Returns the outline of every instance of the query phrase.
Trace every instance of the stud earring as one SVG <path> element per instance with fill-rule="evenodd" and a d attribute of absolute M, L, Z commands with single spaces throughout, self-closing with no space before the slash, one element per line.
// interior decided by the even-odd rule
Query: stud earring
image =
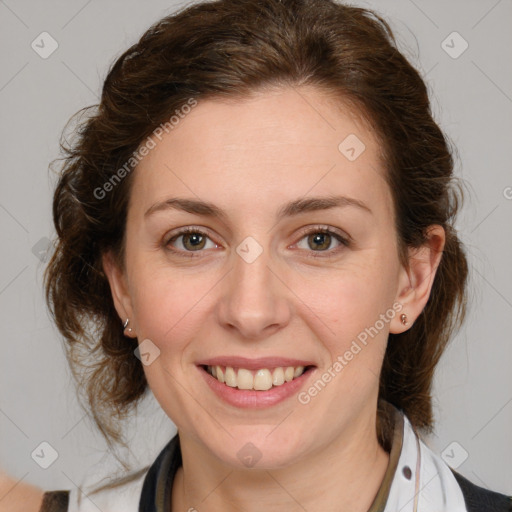
<path fill-rule="evenodd" d="M 407 315 L 406 314 L 402 314 L 400 317 L 401 322 L 403 325 L 407 325 L 408 323 L 407 319 Z"/>
<path fill-rule="evenodd" d="M 123 325 L 123 330 L 127 330 L 126 329 L 129 323 L 129 318 L 127 318 Z M 132 330 L 132 328 L 129 328 L 127 329 L 130 334 L 131 334 Z"/>

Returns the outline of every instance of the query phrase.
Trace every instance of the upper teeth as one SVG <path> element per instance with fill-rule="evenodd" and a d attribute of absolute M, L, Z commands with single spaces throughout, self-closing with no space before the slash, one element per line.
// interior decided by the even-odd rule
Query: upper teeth
<path fill-rule="evenodd" d="M 272 386 L 279 386 L 300 376 L 304 372 L 305 366 L 291 367 L 277 367 L 272 370 L 266 369 L 259 369 L 254 373 L 250 370 L 242 368 L 236 369 L 232 367 L 211 366 L 207 366 L 207 371 L 214 377 L 221 382 L 231 387 L 236 387 L 239 389 L 269 390 Z"/>

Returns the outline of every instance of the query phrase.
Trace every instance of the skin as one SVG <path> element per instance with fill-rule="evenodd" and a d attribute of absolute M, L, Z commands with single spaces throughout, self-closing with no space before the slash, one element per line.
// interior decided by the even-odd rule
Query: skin
<path fill-rule="evenodd" d="M 126 256 L 124 269 L 117 267 L 111 254 L 104 255 L 104 266 L 121 323 L 128 317 L 134 338 L 151 340 L 161 354 L 144 368 L 151 391 L 179 431 L 183 462 L 173 484 L 173 510 L 264 510 L 367 511 L 382 481 L 390 457 L 378 444 L 375 426 L 379 376 L 389 332 L 400 333 L 410 327 L 427 302 L 445 239 L 443 228 L 432 225 L 427 245 L 410 253 L 409 270 L 401 266 L 398 258 L 392 199 L 379 158 L 379 145 L 374 133 L 344 108 L 313 87 L 262 90 L 249 99 L 222 101 L 214 99 L 201 102 L 170 132 L 163 137 L 136 168 L 126 227 Z M 225 404 L 209 389 L 194 363 L 200 359 L 222 355 L 295 357 L 311 361 L 317 366 L 306 386 L 317 380 L 362 332 L 395 304 L 401 304 L 410 324 L 402 325 L 398 313 L 309 404 L 299 404 L 296 395 L 263 410 L 241 409 Z M 345 195 L 366 203 L 372 213 L 350 206 L 305 212 L 277 221 L 276 214 L 281 205 L 301 197 Z M 144 213 L 153 205 L 174 196 L 212 202 L 226 213 L 223 220 L 173 209 L 159 211 L 145 218 Z M 308 225 L 315 234 L 319 224 L 353 240 L 347 247 L 333 237 L 325 242 L 329 249 L 322 251 L 300 230 Z M 165 244 L 186 225 L 207 231 L 206 245 L 197 252 L 181 237 Z M 367 148 L 355 161 L 349 161 L 337 148 L 348 134 L 356 134 Z M 250 264 L 235 250 L 247 236 L 252 236 L 264 251 Z M 236 453 L 250 441 L 262 455 L 255 467 L 245 467 Z"/>
<path fill-rule="evenodd" d="M 410 327 L 427 302 L 446 237 L 441 226 L 432 226 L 426 246 L 410 252 L 409 269 L 402 267 L 398 260 L 392 201 L 379 158 L 379 146 L 375 134 L 342 106 L 312 87 L 261 92 L 249 100 L 200 102 L 171 132 L 163 137 L 136 168 L 127 221 L 125 267 L 119 268 L 111 254 L 104 254 L 104 266 L 121 322 L 130 317 L 131 335 L 141 340 L 150 339 L 161 353 L 144 371 L 154 395 L 178 429 L 184 463 L 173 483 L 172 510 L 197 510 L 252 511 L 268 509 L 367 512 L 382 481 L 390 457 L 377 443 L 375 424 L 379 374 L 389 332 L 399 333 Z M 237 409 L 220 401 L 200 377 L 194 361 L 219 355 L 270 356 L 295 357 L 313 361 L 317 368 L 303 389 L 315 382 L 367 327 L 373 326 L 380 315 L 390 310 L 399 303 L 408 317 L 409 326 L 401 325 L 398 314 L 307 404 L 298 403 L 296 395 L 266 410 Z M 43 491 L 0 472 L 0 511 L 39 511 Z M 366 203 L 373 213 L 352 207 L 305 212 L 277 221 L 276 212 L 285 203 L 302 197 L 344 195 Z M 208 200 L 227 212 L 224 220 L 169 209 L 144 218 L 147 208 L 172 196 Z M 179 257 L 169 249 L 192 252 L 182 236 L 165 246 L 172 234 L 186 225 L 208 231 L 207 243 L 193 258 Z M 353 240 L 347 247 L 327 236 L 323 252 L 300 229 L 309 226 L 313 235 L 319 224 Z M 367 148 L 355 161 L 349 161 L 337 148 L 348 134 L 356 134 Z M 264 251 L 250 264 L 238 255 L 235 248 L 248 236 L 253 237 Z M 236 453 L 248 442 L 254 443 L 262 457 L 252 469 L 243 465 Z"/>
<path fill-rule="evenodd" d="M 38 512 L 41 506 L 43 497 L 43 490 L 27 483 L 14 478 L 0 470 L 0 512 Z"/>

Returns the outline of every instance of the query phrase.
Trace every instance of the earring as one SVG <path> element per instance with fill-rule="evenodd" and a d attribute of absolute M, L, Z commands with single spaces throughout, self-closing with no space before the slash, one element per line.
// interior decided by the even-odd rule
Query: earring
<path fill-rule="evenodd" d="M 127 318 L 123 325 L 123 330 L 127 330 L 126 329 L 129 323 L 129 318 Z M 132 329 L 132 328 L 128 328 L 128 331 L 131 335 Z"/>
<path fill-rule="evenodd" d="M 407 320 L 407 316 L 406 314 L 402 314 L 400 317 L 401 322 L 403 325 L 407 325 L 408 324 Z"/>

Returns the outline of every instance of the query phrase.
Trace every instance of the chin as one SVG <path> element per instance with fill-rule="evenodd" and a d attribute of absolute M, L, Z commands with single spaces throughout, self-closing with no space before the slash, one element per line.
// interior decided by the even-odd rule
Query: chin
<path fill-rule="evenodd" d="M 289 430 L 284 429 L 278 434 L 279 425 L 261 425 L 237 427 L 237 432 L 230 431 L 233 437 L 228 436 L 229 441 L 217 446 L 209 446 L 209 449 L 228 465 L 241 469 L 277 469 L 286 467 L 295 462 L 300 458 L 306 444 L 308 444 L 296 427 Z"/>

